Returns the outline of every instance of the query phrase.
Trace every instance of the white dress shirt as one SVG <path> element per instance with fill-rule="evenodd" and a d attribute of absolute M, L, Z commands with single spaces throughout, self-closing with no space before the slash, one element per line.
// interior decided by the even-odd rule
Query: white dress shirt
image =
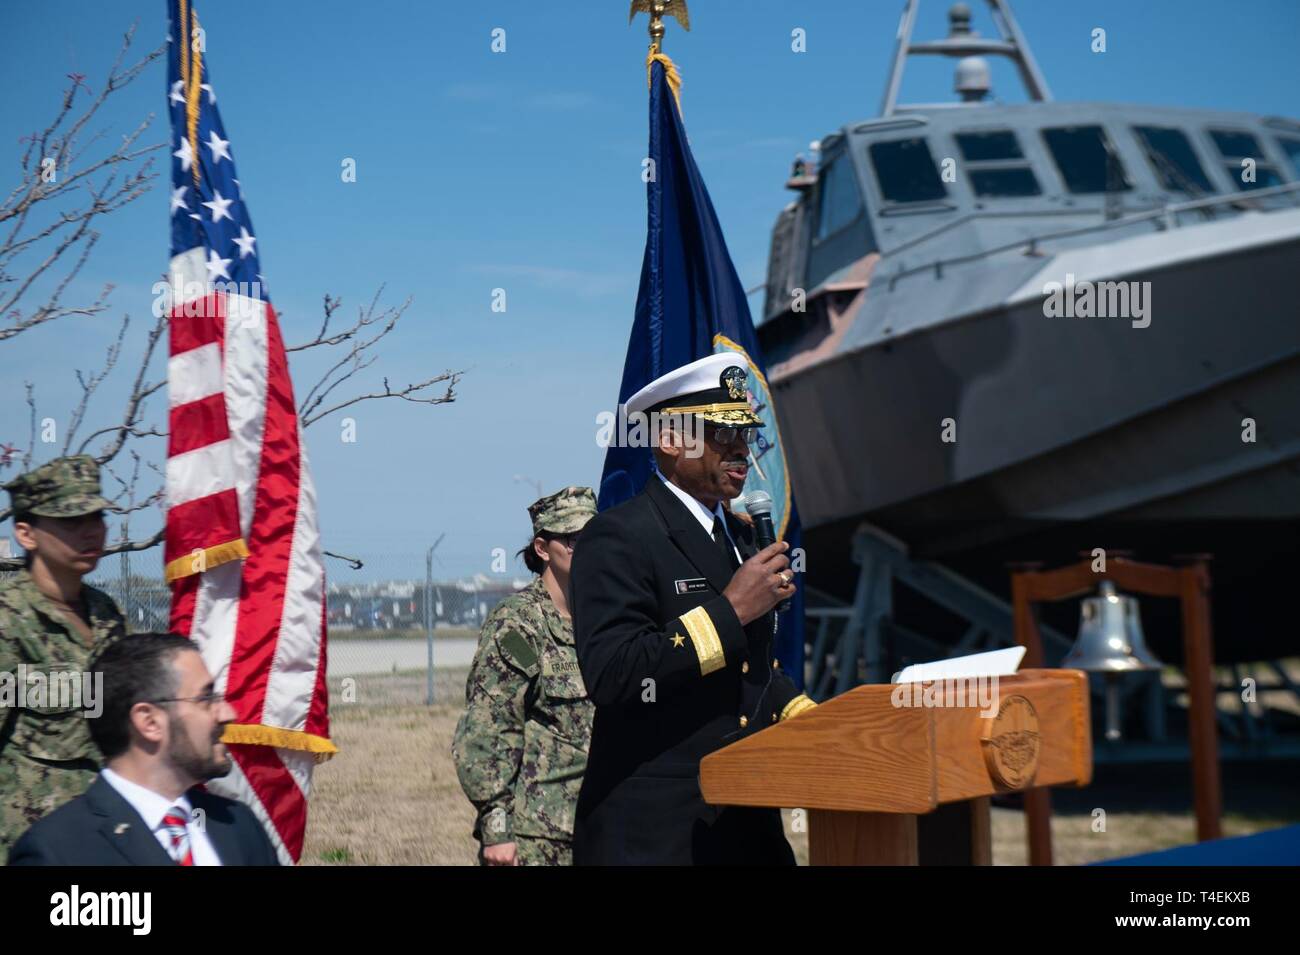
<path fill-rule="evenodd" d="M 690 512 L 694 515 L 711 539 L 715 517 L 722 521 L 723 528 L 738 563 L 744 563 L 729 530 L 720 501 L 712 511 L 691 495 L 680 488 L 670 481 L 660 472 L 655 471 L 659 478 L 675 496 L 685 504 Z"/>
<path fill-rule="evenodd" d="M 174 807 L 181 808 L 187 821 L 186 827 L 194 866 L 221 866 L 222 863 L 205 830 L 194 817 L 191 803 L 184 794 L 172 801 L 155 792 L 126 779 L 109 768 L 100 771 L 102 778 L 118 792 L 142 818 L 169 857 L 171 856 L 171 838 L 166 827 L 162 825 L 163 817 Z"/>

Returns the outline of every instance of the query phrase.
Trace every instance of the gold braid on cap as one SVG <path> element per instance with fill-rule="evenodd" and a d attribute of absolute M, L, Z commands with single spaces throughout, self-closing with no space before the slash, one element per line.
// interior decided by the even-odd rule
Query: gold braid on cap
<path fill-rule="evenodd" d="M 749 426 L 762 426 L 762 419 L 754 413 L 747 402 L 733 402 L 663 408 L 658 411 L 661 416 L 688 415 L 701 415 L 711 424 Z"/>
<path fill-rule="evenodd" d="M 716 403 L 665 408 L 660 409 L 660 414 L 713 414 L 727 412 L 741 411 L 750 412 L 750 407 L 747 402 Z"/>

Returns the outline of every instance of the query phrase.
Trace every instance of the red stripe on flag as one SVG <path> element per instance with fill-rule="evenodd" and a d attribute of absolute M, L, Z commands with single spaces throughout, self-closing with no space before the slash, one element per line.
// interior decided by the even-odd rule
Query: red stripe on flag
<path fill-rule="evenodd" d="M 225 293 L 212 293 L 172 309 L 169 325 L 169 355 L 174 356 L 208 344 L 222 343 L 225 313 Z"/>
<path fill-rule="evenodd" d="M 302 791 L 274 748 L 263 746 L 231 744 L 229 749 L 271 820 L 286 848 L 295 862 L 300 860 L 306 827 L 307 804 Z"/>
<path fill-rule="evenodd" d="M 188 637 L 192 631 L 193 617 L 201 579 L 201 575 L 191 575 L 172 581 L 172 597 L 169 627 L 170 631 Z"/>
<path fill-rule="evenodd" d="M 329 729 L 327 669 L 327 610 L 324 598 L 325 588 L 324 578 L 322 574 L 322 596 L 320 630 L 319 659 L 317 666 L 316 683 L 305 726 L 305 732 L 329 739 Z"/>
<path fill-rule="evenodd" d="M 240 525 L 238 499 L 236 489 L 228 489 L 168 508 L 166 522 L 167 532 L 165 538 L 164 559 L 165 563 L 217 544 L 228 543 L 224 540 L 212 540 L 213 528 L 228 528 L 232 534 L 238 535 Z"/>
<path fill-rule="evenodd" d="M 168 458 L 227 439 L 230 435 L 224 395 L 217 393 L 170 409 L 169 424 Z"/>
<path fill-rule="evenodd" d="M 281 622 L 299 500 L 300 454 L 298 423 L 285 351 L 273 308 L 266 304 L 267 370 L 264 424 L 258 482 L 248 543 L 250 555 L 244 564 L 237 629 L 230 662 L 227 693 L 236 699 L 237 723 L 260 723 Z"/>

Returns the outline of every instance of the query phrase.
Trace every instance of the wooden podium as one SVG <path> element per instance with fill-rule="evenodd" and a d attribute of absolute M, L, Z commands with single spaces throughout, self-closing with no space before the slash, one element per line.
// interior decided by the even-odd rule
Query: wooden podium
<path fill-rule="evenodd" d="M 711 804 L 795 808 L 806 811 L 811 865 L 914 865 L 925 860 L 990 864 L 989 795 L 1041 786 L 1087 785 L 1093 772 L 1087 674 L 1077 670 L 1033 669 L 998 679 L 996 692 L 978 702 L 969 683 L 962 685 L 964 699 L 955 704 L 955 682 L 860 686 L 799 716 L 708 755 L 700 763 L 702 797 Z M 961 858 L 921 851 L 918 844 L 918 817 L 922 832 L 935 809 L 968 831 Z M 952 841 L 936 829 L 934 841 Z"/>

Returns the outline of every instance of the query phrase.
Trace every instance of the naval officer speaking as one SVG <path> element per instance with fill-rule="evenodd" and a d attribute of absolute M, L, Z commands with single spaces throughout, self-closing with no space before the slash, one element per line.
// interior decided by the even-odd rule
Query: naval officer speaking
<path fill-rule="evenodd" d="M 656 413 L 671 422 L 654 433 L 655 473 L 638 496 L 593 518 L 584 529 L 573 556 L 572 607 L 578 662 L 595 711 L 587 770 L 578 801 L 574 840 L 575 864 L 794 864 L 777 809 L 709 806 L 702 800 L 698 779 L 700 758 L 721 747 L 814 706 L 773 661 L 774 608 L 796 591 L 783 540 L 758 551 L 752 526 L 733 515 L 726 503 L 741 494 L 748 471 L 748 445 L 762 421 L 747 403 L 746 374 L 734 354 L 716 354 L 685 365 L 651 382 L 625 403 L 628 415 Z"/>

